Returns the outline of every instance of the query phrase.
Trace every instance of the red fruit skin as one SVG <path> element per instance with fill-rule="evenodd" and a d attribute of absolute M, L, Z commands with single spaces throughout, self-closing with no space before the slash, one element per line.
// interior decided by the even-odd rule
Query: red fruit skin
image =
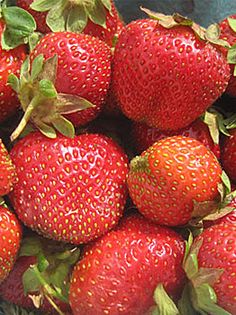
<path fill-rule="evenodd" d="M 30 8 L 31 3 L 35 1 L 33 0 L 17 0 L 17 6 L 18 6 L 27 11 L 33 16 L 37 25 L 37 31 L 38 31 L 44 34 L 51 32 L 50 28 L 47 26 L 46 21 L 47 12 L 38 12 Z"/>
<path fill-rule="evenodd" d="M 235 291 L 234 289 L 236 285 L 236 251 L 235 253 L 236 245 L 236 225 L 224 223 L 215 225 L 203 231 L 195 240 L 196 243 L 199 240 L 203 240 L 203 242 L 198 255 L 198 262 L 199 268 L 212 268 L 223 269 L 224 271 L 217 282 L 213 286 L 217 296 L 217 304 L 232 314 L 236 314 Z"/>
<path fill-rule="evenodd" d="M 227 18 L 223 20 L 219 23 L 220 31 L 220 38 L 226 40 L 232 47 L 236 42 L 236 34 L 231 28 L 229 25 L 228 20 L 228 16 Z M 233 76 L 235 66 L 236 65 L 230 64 L 230 68 L 231 74 L 230 78 L 226 91 L 226 93 L 234 97 L 236 97 L 236 80 L 234 74 Z M 231 15 L 230 18 L 236 19 L 236 13 L 235 15 Z M 225 50 L 224 52 L 225 54 L 226 59 L 227 57 L 227 50 Z"/>
<path fill-rule="evenodd" d="M 22 234 L 22 229 L 20 224 L 16 216 L 8 209 L 0 205 L 0 284 L 6 278 L 13 267 L 15 262 L 16 258 L 20 245 Z"/>
<path fill-rule="evenodd" d="M 213 139 L 212 139 L 208 128 L 206 124 L 199 119 L 193 122 L 193 123 L 186 127 L 176 131 L 162 131 L 156 128 L 152 127 L 140 122 L 133 122 L 131 129 L 131 135 L 132 141 L 137 150 L 139 154 L 141 153 L 156 142 L 164 138 L 177 135 L 181 135 L 186 137 L 190 137 L 196 139 L 204 144 L 207 148 L 213 152 L 218 159 L 220 158 L 220 148 L 218 144 L 214 144 Z"/>
<path fill-rule="evenodd" d="M 154 303 L 153 296 L 154 290 L 159 283 L 162 283 L 169 294 L 173 297 L 178 298 L 185 282 L 185 275 L 181 266 L 184 253 L 184 243 L 182 238 L 175 232 L 167 228 L 155 225 L 140 216 L 133 215 L 133 216 L 123 219 L 120 226 L 85 248 L 82 258 L 76 265 L 72 274 L 71 280 L 69 300 L 74 315 L 113 314 L 132 315 L 145 314 Z"/>
<path fill-rule="evenodd" d="M 75 126 L 83 125 L 96 118 L 96 117 L 100 112 L 104 103 L 110 83 L 111 67 L 111 55 L 110 48 L 103 42 L 96 38 L 83 34 L 77 34 L 69 32 L 59 32 L 55 33 L 49 33 L 42 38 L 30 54 L 31 62 L 38 54 L 43 54 L 46 60 L 56 54 L 58 55 L 58 62 L 57 75 L 55 85 L 58 93 L 63 93 L 76 95 L 84 98 L 93 103 L 96 106 L 79 112 L 66 115 L 72 122 Z"/>
<path fill-rule="evenodd" d="M 136 158 L 132 160 L 127 182 L 130 196 L 140 212 L 146 217 L 162 225 L 173 226 L 184 225 L 191 219 L 194 208 L 194 201 L 199 202 L 212 201 L 219 196 L 218 189 L 218 185 L 221 181 L 222 170 L 218 161 L 211 151 L 210 151 L 201 143 L 197 140 L 181 136 L 173 136 L 161 140 L 157 142 L 140 156 L 143 158 L 139 166 Z"/>
<path fill-rule="evenodd" d="M 222 146 L 222 150 L 221 157 L 223 167 L 227 174 L 234 183 L 236 183 L 236 129 L 234 129 L 230 132 L 230 136 L 225 138 L 225 140 Z"/>
<path fill-rule="evenodd" d="M 24 294 L 24 290 L 22 280 L 23 275 L 26 270 L 32 265 L 36 264 L 36 257 L 32 256 L 22 256 L 17 259 L 15 264 L 12 270 L 9 275 L 5 280 L 0 286 L 0 296 L 5 300 L 9 302 L 24 308 L 29 309 L 35 309 L 35 307 L 32 300 L 29 296 Z M 49 302 L 44 297 L 43 303 L 40 307 L 40 310 L 45 314 L 54 315 L 58 314 Z M 60 309 L 65 312 L 70 311 L 69 305 L 58 300 L 55 300 L 55 302 Z M 37 295 L 37 293 L 31 292 L 30 295 Z"/>
<path fill-rule="evenodd" d="M 0 140 L 0 196 L 3 196 L 7 194 L 12 190 L 14 185 L 17 180 L 16 171 L 15 172 L 15 167 L 12 162 L 9 154 L 1 139 Z"/>
<path fill-rule="evenodd" d="M 18 142 L 11 151 L 11 156 L 16 168 L 19 180 L 10 196 L 16 212 L 25 225 L 49 238 L 76 244 L 85 243 L 103 234 L 116 225 L 123 212 L 127 195 L 126 179 L 128 171 L 128 159 L 122 149 L 112 140 L 106 136 L 94 134 L 83 134 L 72 139 L 60 135 L 55 139 L 50 139 L 37 132 L 33 132 Z"/>
<path fill-rule="evenodd" d="M 7 85 L 7 81 L 9 74 L 14 73 L 12 74 L 18 75 L 20 72 L 20 68 L 26 56 L 26 45 L 21 45 L 16 48 L 12 49 L 8 51 L 2 49 L 0 44 L 0 65 L 1 63 L 0 72 L 0 123 L 4 121 L 16 112 L 16 111 L 19 106 L 19 101 L 15 93 L 9 85 Z M 5 27 L 5 23 L 0 19 L 0 36 L 3 32 Z"/>
<path fill-rule="evenodd" d="M 150 19 L 132 21 L 120 34 L 114 54 L 114 88 L 122 110 L 127 117 L 135 121 L 141 121 L 149 125 L 164 130 L 177 130 L 190 124 L 204 112 L 225 90 L 230 77 L 229 67 L 222 53 L 210 44 L 199 39 L 188 26 L 177 26 L 166 30 L 154 20 Z"/>

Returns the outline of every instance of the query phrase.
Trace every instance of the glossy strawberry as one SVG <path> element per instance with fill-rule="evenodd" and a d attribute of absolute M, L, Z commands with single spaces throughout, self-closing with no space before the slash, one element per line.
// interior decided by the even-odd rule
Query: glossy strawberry
<path fill-rule="evenodd" d="M 206 147 L 212 151 L 219 160 L 220 154 L 220 148 L 218 144 L 214 144 L 213 139 L 212 139 L 208 128 L 206 124 L 199 119 L 193 122 L 193 123 L 186 127 L 176 131 L 162 131 L 154 127 L 150 127 L 144 123 L 138 122 L 133 122 L 131 130 L 131 136 L 133 145 L 134 145 L 139 153 L 145 150 L 153 144 L 153 143 L 170 136 L 180 135 L 193 138 L 198 140 L 203 143 Z"/>
<path fill-rule="evenodd" d="M 87 242 L 105 233 L 117 223 L 122 214 L 127 195 L 126 180 L 128 169 L 126 156 L 120 147 L 110 139 L 104 136 L 96 134 L 83 134 L 72 139 L 60 135 L 55 139 L 49 139 L 38 132 L 34 132 L 19 141 L 11 151 L 11 156 L 16 168 L 19 180 L 11 195 L 14 208 L 22 221 L 28 226 L 47 237 L 78 244 Z"/>
<path fill-rule="evenodd" d="M 184 243 L 182 238 L 175 232 L 170 229 L 153 224 L 140 216 L 133 215 L 130 217 L 122 219 L 121 225 L 84 249 L 82 258 L 75 267 L 71 277 L 70 294 L 69 298 L 71 307 L 74 315 L 111 314 L 115 315 L 121 314 L 126 315 L 141 314 L 145 314 L 154 303 L 153 296 L 154 290 L 158 284 L 162 283 L 167 291 L 172 297 L 177 298 L 180 294 L 185 281 L 185 276 L 181 266 L 184 253 Z"/>
<path fill-rule="evenodd" d="M 221 38 L 228 41 L 228 42 L 232 47 L 236 42 L 236 33 L 234 29 L 232 27 L 231 29 L 230 22 L 229 24 L 230 19 L 236 19 L 236 15 L 235 14 L 226 18 L 219 23 L 220 31 L 221 32 L 220 35 Z M 228 86 L 227 87 L 226 92 L 230 95 L 235 97 L 236 95 L 236 80 L 234 74 L 234 69 L 235 65 L 231 64 L 230 65 L 231 75 Z M 224 51 L 226 58 L 227 56 L 227 51 L 228 50 Z"/>
<path fill-rule="evenodd" d="M 182 136 L 173 136 L 161 140 L 153 144 L 148 150 L 143 152 L 140 156 L 136 157 L 131 161 L 130 170 L 128 177 L 128 186 L 131 198 L 141 213 L 159 224 L 173 226 L 186 224 L 195 214 L 196 206 L 200 202 L 212 201 L 218 197 L 218 185 L 221 181 L 221 177 L 222 171 L 219 163 L 213 153 L 206 148 L 203 144 L 194 139 Z M 208 212 L 213 210 L 206 208 L 205 211 Z"/>
<path fill-rule="evenodd" d="M 22 232 L 21 226 L 17 218 L 9 209 L 2 205 L 0 205 L 0 263 L 0 283 L 7 277 L 13 266 L 15 262 L 20 245 Z"/>
<path fill-rule="evenodd" d="M 164 130 L 177 130 L 188 125 L 196 119 L 225 91 L 230 75 L 229 66 L 220 50 L 200 38 L 191 27 L 180 25 L 172 18 L 174 27 L 166 28 L 161 25 L 165 25 L 166 17 L 161 16 L 160 21 L 152 19 L 137 20 L 130 23 L 120 35 L 116 47 L 114 57 L 114 88 L 120 103 L 121 108 L 125 115 L 134 121 L 141 121 L 151 126 Z"/>
<path fill-rule="evenodd" d="M 16 174 L 15 167 L 12 162 L 9 154 L 1 139 L 0 140 L 0 196 L 6 195 L 7 194 L 12 190 L 15 183 L 17 179 Z"/>
<path fill-rule="evenodd" d="M 225 141 L 222 146 L 222 161 L 223 167 L 228 175 L 232 181 L 236 183 L 236 129 L 234 129 L 230 132 L 230 136 L 228 137 L 226 137 Z"/>
<path fill-rule="evenodd" d="M 7 86 L 7 78 L 10 73 L 19 74 L 21 65 L 24 60 L 26 56 L 26 45 L 21 45 L 15 48 L 8 51 L 3 49 L 0 43 L 0 61 L 1 65 L 0 72 L 0 123 L 7 119 L 9 117 L 14 114 L 19 106 L 19 102 L 17 98 L 16 94 L 8 84 Z M 5 23 L 0 19 L 0 35 L 2 36 L 5 27 Z"/>

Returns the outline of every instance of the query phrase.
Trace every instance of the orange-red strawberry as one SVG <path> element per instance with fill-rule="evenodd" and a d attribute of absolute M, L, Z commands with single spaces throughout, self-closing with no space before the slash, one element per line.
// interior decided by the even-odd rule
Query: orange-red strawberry
<path fill-rule="evenodd" d="M 22 229 L 20 224 L 16 216 L 7 208 L 3 205 L 0 205 L 0 283 L 7 277 L 13 266 L 15 262 L 20 245 L 22 233 Z"/>
<path fill-rule="evenodd" d="M 168 228 L 155 225 L 139 215 L 133 215 L 122 220 L 121 225 L 85 248 L 81 259 L 75 267 L 71 279 L 69 300 L 74 315 L 94 315 L 109 314 L 116 315 L 120 314 L 125 315 L 130 315 L 145 314 L 154 303 L 153 296 L 154 290 L 159 284 L 163 285 L 169 295 L 173 298 L 178 298 L 185 282 L 185 275 L 181 265 L 183 260 L 184 250 L 184 243 L 182 237 L 175 232 Z"/>
<path fill-rule="evenodd" d="M 14 183 L 15 183 L 17 179 L 16 174 L 15 167 L 12 162 L 9 154 L 1 139 L 0 140 L 0 196 L 6 195 L 7 194 L 13 189 Z"/>
<path fill-rule="evenodd" d="M 205 123 L 199 119 L 198 119 L 188 126 L 179 130 L 173 131 L 162 131 L 154 127 L 150 127 L 144 123 L 138 122 L 133 122 L 131 129 L 132 142 L 136 148 L 139 154 L 140 153 L 145 150 L 149 147 L 155 142 L 167 137 L 176 135 L 180 135 L 193 138 L 198 140 L 203 143 L 206 147 L 212 151 L 219 160 L 220 154 L 220 149 L 219 145 L 214 143 L 209 131 L 209 129 Z"/>
<path fill-rule="evenodd" d="M 204 32 L 199 36 L 199 27 L 195 24 L 176 15 L 172 17 L 166 17 L 156 13 L 157 19 L 147 19 L 132 21 L 120 35 L 116 47 L 114 57 L 114 90 L 119 100 L 122 111 L 132 120 L 141 121 L 151 126 L 166 130 L 177 130 L 188 125 L 200 116 L 226 89 L 230 76 L 229 66 L 222 52 L 205 40 Z M 185 24 L 191 24 L 191 28 Z"/>
<path fill-rule="evenodd" d="M 16 168 L 19 180 L 11 194 L 11 200 L 20 219 L 28 226 L 47 237 L 78 244 L 87 242 L 103 234 L 116 225 L 123 212 L 127 194 L 126 179 L 128 171 L 127 157 L 119 146 L 108 137 L 96 134 L 83 134 L 70 139 L 60 135 L 55 139 L 50 139 L 37 132 L 33 132 L 18 142 L 11 151 L 11 156 Z"/>
<path fill-rule="evenodd" d="M 230 136 L 225 138 L 225 141 L 222 145 L 222 161 L 223 167 L 227 174 L 230 178 L 232 181 L 236 183 L 236 129 L 234 129 L 230 132 Z"/>
<path fill-rule="evenodd" d="M 128 186 L 131 198 L 141 213 L 159 224 L 174 226 L 186 224 L 194 214 L 195 206 L 199 203 L 208 201 L 212 201 L 219 196 L 218 189 L 218 185 L 221 181 L 222 170 L 218 161 L 212 152 L 196 139 L 180 136 L 173 136 L 161 140 L 155 143 L 148 149 L 139 156 L 134 158 L 131 162 L 128 178 Z M 206 204 L 205 212 L 212 211 Z"/>
<path fill-rule="evenodd" d="M 24 60 L 26 56 L 26 45 L 21 45 L 13 49 L 7 51 L 3 49 L 0 43 L 0 61 L 1 65 L 0 72 L 0 123 L 15 113 L 16 110 L 19 106 L 19 101 L 17 98 L 16 94 L 8 84 L 7 86 L 7 79 L 10 73 L 19 74 L 21 65 Z M 1 37 L 5 27 L 5 23 L 0 19 L 0 35 Z"/>

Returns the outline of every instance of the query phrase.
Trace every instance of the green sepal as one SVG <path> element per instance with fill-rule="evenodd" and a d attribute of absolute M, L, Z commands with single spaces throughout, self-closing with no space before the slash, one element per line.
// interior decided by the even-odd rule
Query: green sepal
<path fill-rule="evenodd" d="M 38 79 L 39 81 L 45 79 L 49 80 L 50 81 L 54 84 L 55 84 L 56 77 L 57 71 L 58 57 L 56 53 L 54 56 L 47 59 L 45 61 L 43 65 L 42 71 L 38 74 Z"/>
<path fill-rule="evenodd" d="M 187 258 L 190 252 L 191 247 L 193 243 L 193 235 L 190 231 L 188 238 L 187 242 L 186 240 L 185 243 L 185 252 L 184 256 L 183 263 L 185 263 L 185 261 Z"/>
<path fill-rule="evenodd" d="M 111 1 L 112 0 L 101 0 L 101 1 L 104 6 L 110 13 L 111 15 L 112 13 L 111 8 L 112 10 Z"/>
<path fill-rule="evenodd" d="M 18 93 L 19 92 L 20 84 L 19 80 L 17 76 L 13 74 L 10 74 L 8 77 L 7 84 L 9 84 L 14 91 Z"/>
<path fill-rule="evenodd" d="M 227 62 L 230 64 L 236 64 L 236 44 L 235 44 L 231 46 L 227 53 Z"/>
<path fill-rule="evenodd" d="M 30 76 L 30 63 L 29 56 L 27 56 L 22 65 L 20 71 L 20 80 L 25 79 L 25 80 L 29 80 Z"/>
<path fill-rule="evenodd" d="M 56 98 L 57 96 L 57 92 L 55 88 L 53 83 L 50 80 L 46 79 L 41 79 L 39 83 L 39 92 L 45 97 L 50 99 L 51 98 Z"/>
<path fill-rule="evenodd" d="M 152 315 L 180 315 L 180 313 L 175 304 L 166 292 L 162 284 L 159 284 L 156 288 L 154 292 L 154 300 L 156 304 L 156 306 L 152 311 Z"/>
<path fill-rule="evenodd" d="M 215 144 L 219 144 L 219 137 L 220 135 L 218 121 L 218 116 L 216 112 L 214 112 L 206 111 L 203 119 L 204 123 L 206 123 L 209 129 L 210 134 L 212 139 Z"/>
<path fill-rule="evenodd" d="M 216 23 L 212 24 L 206 29 L 205 35 L 205 39 L 209 41 L 210 43 L 222 46 L 226 48 L 230 48 L 231 47 L 227 41 L 222 39 L 220 39 L 220 28 L 218 24 Z"/>
<path fill-rule="evenodd" d="M 178 302 L 178 308 L 180 312 L 181 315 L 199 315 L 199 314 L 196 310 L 195 311 L 191 302 L 191 295 L 192 287 L 191 283 L 187 283 L 184 288 L 180 299 Z"/>
<path fill-rule="evenodd" d="M 89 19 L 94 23 L 103 27 L 104 28 L 106 28 L 106 12 L 104 6 L 100 0 L 94 0 L 94 5 L 84 7 Z"/>
<path fill-rule="evenodd" d="M 193 210 L 191 216 L 192 216 L 191 219 L 192 220 L 196 223 L 198 221 L 199 221 L 207 215 L 208 215 L 217 211 L 217 208 L 218 210 L 220 200 L 216 200 L 199 202 L 194 200 L 193 201 Z"/>
<path fill-rule="evenodd" d="M 35 123 L 37 127 L 43 135 L 44 135 L 49 138 L 54 139 L 57 137 L 57 134 L 54 128 L 41 121 L 37 121 L 36 119 Z"/>
<path fill-rule="evenodd" d="M 38 32 L 35 32 L 29 36 L 28 40 L 29 50 L 32 51 L 38 43 L 43 36 L 42 34 Z"/>
<path fill-rule="evenodd" d="M 224 194 L 225 194 L 223 199 L 225 199 L 225 198 L 229 193 L 230 195 L 231 189 L 231 183 L 229 178 L 225 171 L 223 170 L 222 172 L 221 179 L 224 185 Z"/>
<path fill-rule="evenodd" d="M 185 258 L 183 262 L 183 267 L 188 278 L 188 279 L 192 279 L 193 277 L 197 275 L 198 271 L 198 261 L 197 259 L 199 251 L 202 245 L 203 241 L 202 239 L 199 239 L 197 242 L 195 241 L 188 252 L 188 254 Z"/>
<path fill-rule="evenodd" d="M 45 256 L 43 252 L 44 251 L 40 251 L 37 256 L 38 260 L 37 266 L 39 271 L 40 272 L 44 272 L 49 266 L 50 265 L 49 262 Z"/>
<path fill-rule="evenodd" d="M 3 49 L 8 50 L 12 49 L 22 44 L 28 43 L 28 39 L 31 34 L 36 30 L 36 23 L 33 17 L 26 11 L 18 7 L 7 7 L 2 9 L 2 15 L 6 24 L 6 26 L 1 38 L 1 44 Z"/>
<path fill-rule="evenodd" d="M 227 130 L 234 129 L 236 128 L 236 114 L 231 114 L 229 117 L 224 120 L 224 124 L 225 124 Z M 230 136 L 230 135 L 229 131 L 227 135 Z"/>
<path fill-rule="evenodd" d="M 72 138 L 75 136 L 75 129 L 73 125 L 69 120 L 64 117 L 60 115 L 58 115 L 52 119 L 51 122 L 55 129 L 61 133 L 63 135 L 67 137 Z"/>
<path fill-rule="evenodd" d="M 24 290 L 24 294 L 27 295 L 29 291 L 30 292 L 38 292 L 40 291 L 41 283 L 37 276 L 36 272 L 35 271 L 35 264 L 34 266 L 30 266 L 24 273 L 22 277 L 22 281 Z"/>
<path fill-rule="evenodd" d="M 59 93 L 57 98 L 56 105 L 58 113 L 63 114 L 68 114 L 77 112 L 83 110 L 91 108 L 95 106 L 94 104 L 83 98 L 72 94 L 69 94 Z"/>
<path fill-rule="evenodd" d="M 26 310 L 23 308 L 21 308 L 21 307 L 5 301 L 0 301 L 0 315 L 40 315 L 37 312 Z"/>
<path fill-rule="evenodd" d="M 42 71 L 44 62 L 44 58 L 43 54 L 38 55 L 34 60 L 33 60 L 31 68 L 31 73 L 30 78 L 31 76 L 31 80 L 35 80 L 38 76 L 41 71 Z"/>
<path fill-rule="evenodd" d="M 84 7 L 81 6 L 81 7 L 76 6 L 74 9 L 69 11 L 68 16 L 66 23 L 66 27 L 67 31 L 76 32 L 82 32 L 86 26 L 88 21 L 88 17 L 84 8 Z"/>
<path fill-rule="evenodd" d="M 27 237 L 26 239 L 25 237 L 21 245 L 19 253 L 19 256 L 37 256 L 42 250 L 42 245 L 39 238 L 33 237 Z"/>
<path fill-rule="evenodd" d="M 68 11 L 67 10 L 68 1 L 66 0 L 58 0 L 57 4 L 48 12 L 46 19 L 46 23 L 53 32 L 58 32 L 67 30 L 66 29 L 66 24 Z"/>
<path fill-rule="evenodd" d="M 35 0 L 30 4 L 30 8 L 36 11 L 41 12 L 47 11 L 49 10 L 58 3 L 58 0 L 49 0 L 51 1 L 45 0 Z"/>
<path fill-rule="evenodd" d="M 234 19 L 229 17 L 227 20 L 228 20 L 228 23 L 231 29 L 235 32 L 236 32 L 236 19 Z"/>

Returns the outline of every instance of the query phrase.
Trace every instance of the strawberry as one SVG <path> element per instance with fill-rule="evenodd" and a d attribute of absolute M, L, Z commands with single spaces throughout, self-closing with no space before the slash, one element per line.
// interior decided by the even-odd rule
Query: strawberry
<path fill-rule="evenodd" d="M 8 152 L 1 139 L 0 140 L 0 196 L 2 196 L 7 194 L 12 190 L 15 183 L 17 179 L 15 169 L 15 167 L 12 162 Z"/>
<path fill-rule="evenodd" d="M 180 135 L 193 138 L 198 140 L 204 144 L 207 148 L 213 152 L 219 160 L 220 154 L 220 149 L 219 145 L 214 143 L 208 128 L 206 124 L 199 119 L 198 119 L 192 123 L 188 126 L 179 130 L 173 131 L 162 131 L 154 127 L 150 127 L 144 123 L 138 122 L 133 122 L 131 129 L 131 134 L 132 142 L 136 148 L 139 154 L 140 153 L 145 150 L 149 147 L 155 142 L 167 137 L 176 135 Z"/>
<path fill-rule="evenodd" d="M 11 73 L 15 74 L 19 74 L 21 65 L 24 60 L 26 56 L 26 45 L 21 45 L 13 49 L 7 50 L 3 49 L 0 43 L 0 61 L 1 65 L 0 74 L 0 123 L 2 122 L 14 114 L 19 106 L 20 105 L 15 92 L 11 88 L 11 87 L 7 85 L 7 79 L 9 74 Z M 2 20 L 0 20 L 0 36 L 2 37 L 3 32 L 5 28 L 5 22 Z"/>
<path fill-rule="evenodd" d="M 84 0 L 75 2 L 73 1 L 67 0 L 62 3 L 58 3 L 58 1 L 51 1 L 51 3 L 31 0 L 17 0 L 17 5 L 30 12 L 35 19 L 37 24 L 37 29 L 44 34 L 53 31 L 53 32 L 64 31 L 82 32 L 98 38 L 105 42 L 111 46 L 113 38 L 116 32 L 118 23 L 118 13 L 112 0 Z"/>
<path fill-rule="evenodd" d="M 177 298 L 181 294 L 181 290 L 185 282 L 185 276 L 181 264 L 184 252 L 184 243 L 182 237 L 175 232 L 168 228 L 155 225 L 139 215 L 134 214 L 121 220 L 121 224 L 114 230 L 110 232 L 91 244 L 85 247 L 81 259 L 74 268 L 71 278 L 70 292 L 69 297 L 71 307 L 74 315 L 109 314 L 122 314 L 126 315 L 141 314 L 145 314 L 154 303 L 153 298 L 153 294 L 156 287 L 162 283 L 166 290 L 173 298 Z"/>
<path fill-rule="evenodd" d="M 127 196 L 126 178 L 128 172 L 127 157 L 119 146 L 106 136 L 95 134 L 83 134 L 73 138 L 68 138 L 61 135 L 52 140 L 37 132 L 33 132 L 19 141 L 12 149 L 11 156 L 16 169 L 19 180 L 10 196 L 15 210 L 21 219 L 26 225 L 47 237 L 76 244 L 85 243 L 105 233 L 117 223 L 122 214 Z"/>
<path fill-rule="evenodd" d="M 220 35 L 221 38 L 228 41 L 228 42 L 232 47 L 236 42 L 236 29 L 234 25 L 234 22 L 236 18 L 236 14 L 235 14 L 226 18 L 219 22 L 220 32 L 221 32 Z M 234 74 L 234 64 L 230 64 L 231 75 L 228 86 L 227 87 L 226 92 L 230 95 L 234 97 L 236 97 L 236 80 Z M 226 57 L 227 57 L 227 50 L 224 52 Z"/>
<path fill-rule="evenodd" d="M 175 14 L 173 17 L 151 12 L 152 18 L 134 21 L 127 25 L 120 35 L 116 47 L 114 57 L 114 89 L 120 103 L 121 108 L 125 115 L 133 120 L 142 122 L 162 130 L 177 130 L 188 125 L 200 116 L 226 89 L 230 76 L 229 66 L 222 52 L 210 43 L 208 33 L 191 21 Z"/>
<path fill-rule="evenodd" d="M 230 136 L 226 138 L 222 146 L 222 155 L 221 153 L 222 159 L 222 163 L 223 167 L 228 175 L 232 181 L 236 183 L 236 129 L 232 129 L 230 133 Z"/>
<path fill-rule="evenodd" d="M 199 209 L 198 205 L 200 202 L 200 208 L 208 213 L 212 211 L 211 207 L 215 199 L 219 196 L 218 189 L 218 185 L 221 181 L 222 170 L 218 161 L 212 152 L 207 149 L 204 145 L 197 140 L 182 136 L 173 136 L 158 141 L 145 151 L 139 156 L 132 159 L 128 176 L 128 186 L 131 198 L 141 213 L 152 220 L 159 224 L 172 226 L 183 225 L 187 223 L 191 218 L 200 215 L 196 213 Z"/>
<path fill-rule="evenodd" d="M 16 216 L 7 208 L 1 203 L 0 208 L 0 263 L 0 283 L 6 278 L 13 267 L 17 256 L 20 245 L 22 232 L 21 226 Z"/>
<path fill-rule="evenodd" d="M 236 226 L 232 224 L 223 223 L 221 224 L 217 224 L 204 230 L 193 242 L 189 255 L 184 263 L 185 269 L 190 280 L 187 290 L 189 293 L 193 308 L 201 314 L 218 314 L 223 315 L 236 314 L 235 291 L 234 289 L 236 285 L 236 262 L 235 258 L 236 242 Z"/>

